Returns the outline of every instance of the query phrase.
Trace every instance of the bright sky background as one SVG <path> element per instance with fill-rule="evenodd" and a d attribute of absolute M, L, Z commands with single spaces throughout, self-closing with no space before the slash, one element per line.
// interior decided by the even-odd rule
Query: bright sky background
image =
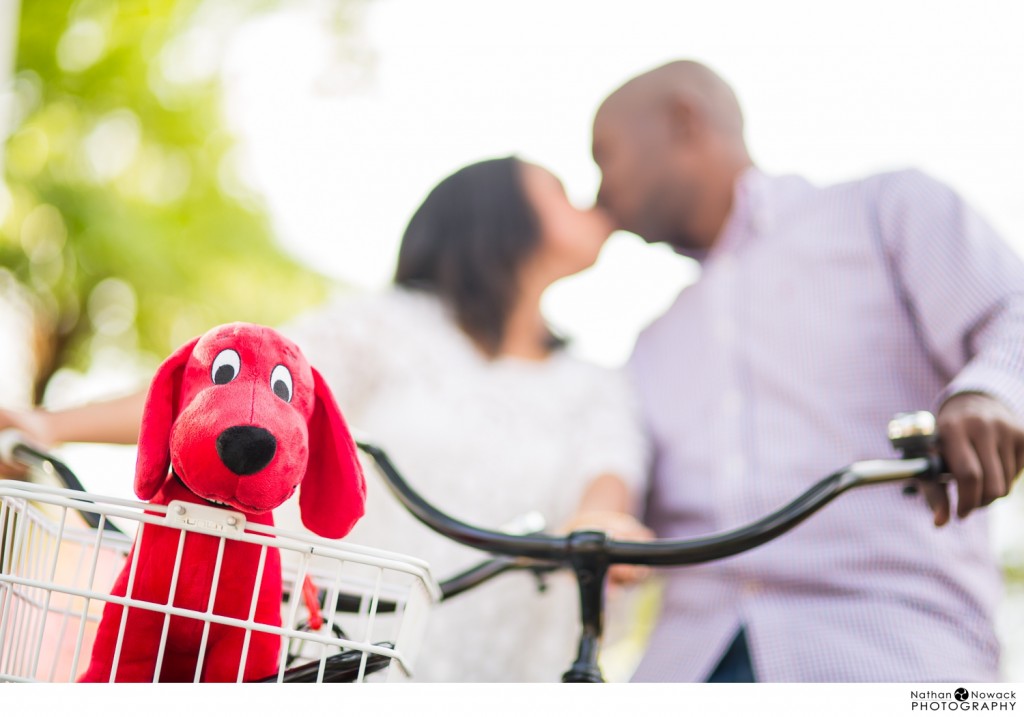
<path fill-rule="evenodd" d="M 376 287 L 387 282 L 405 222 L 430 188 L 447 173 L 470 161 L 514 152 L 549 167 L 563 178 L 572 198 L 591 203 L 599 178 L 589 153 L 591 116 L 603 97 L 629 77 L 671 59 L 690 57 L 711 65 L 735 87 L 747 115 L 749 144 L 755 161 L 770 173 L 800 172 L 819 182 L 832 182 L 892 168 L 917 166 L 954 185 L 1020 249 L 1024 251 L 1024 57 L 1019 31 L 1024 25 L 1024 3 L 985 4 L 965 15 L 963 3 L 870 1 L 844 5 L 816 2 L 497 2 L 378 0 L 368 6 L 356 35 L 339 39 L 324 30 L 316 4 L 251 22 L 228 45 L 226 72 L 231 123 L 244 140 L 246 172 L 266 196 L 285 245 L 312 264 L 357 286 Z M 637 331 L 695 277 L 695 266 L 660 247 L 649 248 L 634 236 L 616 235 L 595 269 L 553 288 L 546 301 L 549 318 L 573 337 L 580 354 L 611 365 L 626 359 Z M 351 58 L 369 58 L 362 73 L 346 61 Z"/>

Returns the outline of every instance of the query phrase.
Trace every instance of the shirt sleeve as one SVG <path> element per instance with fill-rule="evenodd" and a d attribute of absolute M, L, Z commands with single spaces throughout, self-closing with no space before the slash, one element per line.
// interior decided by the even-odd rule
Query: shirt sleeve
<path fill-rule="evenodd" d="M 302 315 L 280 329 L 282 333 L 297 344 L 309 362 L 323 376 L 343 413 L 359 416 L 381 376 L 381 346 L 387 343 L 384 336 L 388 330 L 388 323 L 376 297 L 361 296 L 357 297 L 344 297 L 325 306 Z"/>
<path fill-rule="evenodd" d="M 879 211 L 881 235 L 922 338 L 939 368 L 952 378 L 933 408 L 937 408 L 950 397 L 963 392 L 983 392 L 1001 401 L 1019 417 L 1024 419 L 1024 263 L 999 235 L 949 187 L 917 171 L 906 171 L 888 176 L 882 184 Z"/>
<path fill-rule="evenodd" d="M 649 446 L 642 425 L 637 396 L 625 372 L 621 370 L 600 370 L 594 389 L 588 398 L 585 412 L 576 432 L 578 443 L 577 455 L 582 473 L 589 481 L 603 474 L 615 474 L 624 481 L 630 491 L 634 513 L 642 502 L 647 488 Z"/>

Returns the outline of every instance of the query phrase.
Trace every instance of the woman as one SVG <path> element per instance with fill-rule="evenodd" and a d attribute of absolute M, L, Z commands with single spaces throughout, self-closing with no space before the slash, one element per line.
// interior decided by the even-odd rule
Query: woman
<path fill-rule="evenodd" d="M 529 511 L 541 511 L 550 529 L 599 527 L 626 538 L 648 538 L 646 529 L 630 517 L 644 468 L 644 442 L 625 383 L 618 374 L 572 359 L 541 314 L 541 296 L 553 282 L 591 266 L 611 229 L 602 213 L 573 207 L 558 180 L 546 170 L 511 157 L 482 162 L 463 168 L 437 185 L 411 219 L 401 245 L 393 288 L 380 294 L 336 304 L 304 317 L 285 329 L 327 379 L 350 424 L 384 447 L 419 490 L 448 512 L 483 526 L 500 526 Z M 432 613 L 416 678 L 433 681 L 555 681 L 571 662 L 577 629 L 575 589 L 569 576 L 558 576 L 543 594 L 528 574 L 508 575 L 440 606 Z M 481 554 L 435 535 L 412 519 L 387 492 L 373 470 L 368 472 L 367 513 L 349 540 L 424 558 L 440 578 L 481 560 Z M 109 439 L 79 413 L 33 414 L 38 434 L 53 440 Z M 108 420 L 137 428 L 138 413 L 131 422 L 115 416 L 131 416 L 139 400 L 122 399 Z"/>

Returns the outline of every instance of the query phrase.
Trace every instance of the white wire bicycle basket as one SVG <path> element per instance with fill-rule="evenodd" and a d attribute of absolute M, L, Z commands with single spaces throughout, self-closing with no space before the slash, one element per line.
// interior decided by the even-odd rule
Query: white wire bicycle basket
<path fill-rule="evenodd" d="M 267 675 L 263 681 L 401 681 L 412 675 L 431 607 L 441 593 L 424 562 L 396 554 L 263 525 L 239 525 L 236 512 L 194 504 L 162 506 L 13 481 L 0 481 L 0 682 L 70 682 L 80 676 L 88 663 L 101 615 L 108 602 L 159 614 L 165 626 L 174 617 L 194 620 L 203 627 L 203 646 L 212 626 L 225 625 L 245 631 L 245 639 L 262 632 L 280 638 L 278 674 Z M 174 575 L 177 580 L 189 580 L 188 570 L 179 568 L 187 534 L 213 536 L 219 543 L 213 590 L 231 589 L 216 582 L 228 540 L 259 545 L 262 563 L 271 547 L 281 551 L 283 595 L 280 628 L 250 619 L 229 618 L 217 613 L 212 597 L 206 611 L 184 610 L 169 600 L 163 604 L 114 595 L 111 590 L 128 557 L 134 535 L 151 527 L 181 531 Z M 98 515 L 98 527 L 89 528 L 79 513 Z M 200 654 L 192 680 L 202 681 L 204 656 Z M 156 657 L 159 666 L 166 644 L 166 626 Z M 245 657 L 237 671 L 241 682 Z M 123 633 L 117 637 L 119 655 Z M 153 681 L 161 680 L 158 666 Z"/>

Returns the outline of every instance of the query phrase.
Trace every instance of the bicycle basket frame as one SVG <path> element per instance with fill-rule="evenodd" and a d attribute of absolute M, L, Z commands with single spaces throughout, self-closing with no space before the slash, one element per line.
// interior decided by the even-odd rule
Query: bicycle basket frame
<path fill-rule="evenodd" d="M 157 664 L 162 660 L 171 616 L 195 619 L 203 624 L 203 647 L 211 625 L 226 625 L 246 630 L 246 645 L 252 634 L 260 632 L 280 636 L 280 666 L 275 681 L 285 681 L 286 662 L 307 660 L 306 681 L 322 681 L 332 655 L 360 653 L 353 679 L 363 681 L 388 658 L 391 664 L 371 679 L 401 680 L 412 674 L 431 605 L 440 598 L 440 590 L 422 561 L 391 553 L 268 526 L 239 524 L 235 513 L 203 505 L 200 520 L 181 519 L 174 508 L 13 481 L 0 481 L 0 682 L 60 682 L 73 680 L 87 667 L 93 637 L 104 605 L 114 603 L 161 614 L 164 627 Z M 182 549 L 187 534 L 214 535 L 221 549 L 214 572 L 213 591 L 225 588 L 216 582 L 226 541 L 240 541 L 260 546 L 260 575 L 269 549 L 280 550 L 286 602 L 282 604 L 282 626 L 276 627 L 254 621 L 255 598 L 247 621 L 223 616 L 213 612 L 213 596 L 206 611 L 186 610 L 176 606 L 111 595 L 110 589 L 131 548 L 132 538 L 103 528 L 110 521 L 130 535 L 153 525 L 181 532 L 170 594 L 179 578 Z M 323 626 L 317 631 L 303 627 L 309 620 L 301 586 L 308 576 L 317 585 L 323 599 Z M 80 520 L 79 511 L 99 515 L 99 525 L 92 529 Z M 202 678 L 202 648 L 194 679 Z M 353 613 L 341 613 L 337 605 L 352 604 Z M 243 675 L 246 649 L 237 673 Z"/>

